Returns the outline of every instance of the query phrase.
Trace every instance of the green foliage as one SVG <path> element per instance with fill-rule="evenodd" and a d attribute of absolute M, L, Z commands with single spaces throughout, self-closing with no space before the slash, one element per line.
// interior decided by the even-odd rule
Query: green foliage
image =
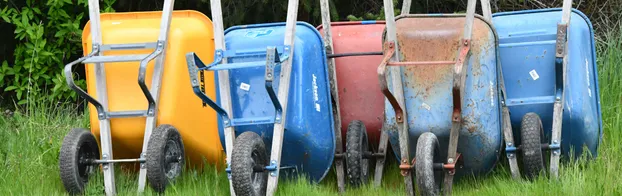
<path fill-rule="evenodd" d="M 346 17 L 348 21 L 353 21 L 372 20 L 385 20 L 384 6 L 382 7 L 380 7 L 377 14 L 370 12 L 368 12 L 359 17 L 356 16 L 351 14 Z M 401 13 L 401 9 L 397 9 L 398 2 L 401 2 L 397 0 L 393 0 L 394 8 L 394 16 L 396 16 L 400 14 Z"/>
<path fill-rule="evenodd" d="M 62 71 L 63 67 L 67 61 L 74 60 L 70 58 L 81 54 L 82 50 L 81 41 L 82 25 L 86 20 L 85 15 L 88 15 L 87 0 L 49 0 L 45 1 L 35 0 L 26 0 L 20 8 L 12 1 L 5 7 L 0 9 L 0 17 L 4 21 L 15 26 L 14 37 L 18 42 L 14 51 L 15 62 L 2 61 L 0 68 L 0 89 L 14 95 L 20 105 L 30 102 L 38 102 L 46 100 L 76 99 L 77 95 L 67 87 Z M 105 11 L 113 11 L 111 7 L 115 0 L 105 0 L 102 6 Z M 82 87 L 85 81 L 81 80 L 76 83 Z M 49 94 L 42 94 L 43 90 L 50 90 Z"/>

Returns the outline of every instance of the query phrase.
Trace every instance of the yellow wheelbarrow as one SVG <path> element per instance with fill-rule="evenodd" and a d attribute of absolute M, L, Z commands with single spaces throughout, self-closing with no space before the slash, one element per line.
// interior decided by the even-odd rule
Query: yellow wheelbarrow
<path fill-rule="evenodd" d="M 92 171 L 101 164 L 103 172 L 106 195 L 116 195 L 113 163 L 140 163 L 138 190 L 143 192 L 147 178 L 152 188 L 158 192 L 163 192 L 168 184 L 179 176 L 185 165 L 201 168 L 204 159 L 219 166 L 225 161 L 217 130 L 216 113 L 198 98 L 194 95 L 186 73 L 185 54 L 192 51 L 210 58 L 214 51 L 212 23 L 206 16 L 196 11 L 173 11 L 174 0 L 165 0 L 164 11 L 99 14 L 98 0 L 89 0 L 90 20 L 85 26 L 82 38 L 85 56 L 65 66 L 65 75 L 69 87 L 89 102 L 90 120 L 91 130 L 83 129 L 73 129 L 65 136 L 60 152 L 59 160 L 61 180 L 69 193 L 82 193 Z M 83 90 L 74 83 L 72 68 L 79 64 L 85 64 L 87 92 Z M 209 95 L 215 96 L 214 76 L 211 72 L 200 73 L 202 91 Z"/>

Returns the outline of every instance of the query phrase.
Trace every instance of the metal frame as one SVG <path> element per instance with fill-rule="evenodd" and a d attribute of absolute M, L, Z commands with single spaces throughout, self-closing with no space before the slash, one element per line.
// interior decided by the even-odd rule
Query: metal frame
<path fill-rule="evenodd" d="M 147 43 L 120 44 L 106 45 L 102 44 L 102 38 L 99 3 L 97 0 L 89 0 L 89 16 L 91 20 L 92 52 L 85 56 L 66 65 L 64 69 L 67 84 L 83 98 L 96 107 L 99 121 L 102 160 L 93 160 L 93 164 L 102 164 L 103 168 L 105 191 L 107 195 L 115 195 L 116 193 L 113 163 L 130 162 L 139 162 L 141 167 L 139 174 L 138 192 L 143 192 L 145 187 L 146 178 L 145 153 L 152 131 L 156 125 L 156 116 L 160 91 L 168 34 L 172 17 L 172 13 L 174 4 L 174 0 L 165 0 L 164 3 L 160 28 L 160 33 L 157 42 Z M 138 79 L 138 83 L 148 102 L 148 110 L 132 111 L 121 111 L 111 112 L 107 110 L 108 101 L 105 70 L 104 63 L 109 62 L 140 62 Z M 139 117 L 146 116 L 146 125 L 144 134 L 142 151 L 139 159 L 125 159 L 115 160 L 113 159 L 111 138 L 110 133 L 110 118 Z M 82 89 L 75 84 L 72 71 L 73 65 L 94 63 L 96 78 L 96 89 L 97 99 L 92 97 Z M 153 52 L 147 55 L 103 56 L 103 51 L 114 50 L 125 50 L 146 49 L 153 48 Z M 155 64 L 152 81 L 151 90 L 145 85 L 146 66 L 155 58 Z"/>
<path fill-rule="evenodd" d="M 563 106 L 565 89 L 564 87 L 566 79 L 566 71 L 568 58 L 567 57 L 567 39 L 568 27 L 570 23 L 572 0 L 563 0 L 562 17 L 561 21 L 558 26 L 556 45 L 555 74 L 556 72 L 556 87 L 555 85 L 556 92 L 553 117 L 551 145 L 557 147 L 556 149 L 551 149 L 550 168 L 550 173 L 554 180 L 558 178 L 559 161 L 561 152 L 560 146 L 561 142 L 563 111 Z"/>
<path fill-rule="evenodd" d="M 226 50 L 224 39 L 224 32 L 222 10 L 220 0 L 211 0 L 211 10 L 214 29 L 215 53 L 214 61 L 208 65 L 204 64 L 195 53 L 191 52 L 186 54 L 187 64 L 194 93 L 218 113 L 223 119 L 226 153 L 227 171 L 229 182 L 231 195 L 235 196 L 231 174 L 231 157 L 235 140 L 234 126 L 268 124 L 274 124 L 272 150 L 270 154 L 270 165 L 264 167 L 264 170 L 270 171 L 267 187 L 267 195 L 274 195 L 278 183 L 279 171 L 289 167 L 280 167 L 280 163 L 286 116 L 291 72 L 293 50 L 298 7 L 298 0 L 289 0 L 284 47 L 269 47 L 264 51 L 247 52 L 241 55 Z M 255 67 L 259 67 L 265 65 L 265 87 L 274 105 L 276 113 L 274 117 L 244 118 L 235 119 L 231 114 L 232 105 L 228 70 Z M 221 105 L 219 105 L 202 92 L 198 80 L 198 72 L 207 70 L 218 71 L 218 77 L 219 93 Z M 235 63 L 228 63 L 227 59 L 232 57 L 247 56 L 249 55 L 258 56 L 266 55 L 266 60 L 262 61 Z M 275 92 L 272 84 L 274 77 L 274 67 L 281 66 L 279 90 Z"/>
<path fill-rule="evenodd" d="M 461 42 L 460 47 L 456 61 L 438 61 L 416 62 L 399 62 L 399 56 L 393 54 L 399 54 L 394 14 L 392 0 L 384 0 L 384 4 L 386 20 L 387 37 L 384 48 L 385 57 L 378 68 L 378 75 L 381 89 L 395 111 L 396 119 L 399 135 L 401 157 L 400 164 L 401 173 L 404 177 L 406 192 L 410 195 L 414 195 L 414 190 L 411 171 L 414 167 L 415 160 L 409 159 L 409 130 L 408 123 L 405 122 L 407 118 L 406 113 L 402 109 L 404 105 L 404 99 L 400 68 L 399 66 L 422 65 L 454 64 L 453 85 L 452 89 L 453 101 L 452 126 L 450 133 L 449 145 L 448 150 L 447 163 L 441 163 L 446 173 L 444 181 L 443 192 L 447 195 L 451 195 L 455 166 L 460 159 L 461 155 L 457 151 L 459 133 L 462 123 L 461 107 L 464 94 L 464 90 L 467 66 L 464 66 L 470 51 L 471 37 L 477 0 L 469 0 L 468 2 L 464 34 Z M 402 13 L 410 11 L 411 1 L 407 0 L 403 4 Z M 483 11 L 490 10 L 488 1 L 482 0 Z M 392 89 L 388 89 L 387 74 L 387 69 L 389 73 Z M 486 13 L 484 15 L 490 16 L 492 14 Z M 391 65 L 390 69 L 386 68 Z"/>

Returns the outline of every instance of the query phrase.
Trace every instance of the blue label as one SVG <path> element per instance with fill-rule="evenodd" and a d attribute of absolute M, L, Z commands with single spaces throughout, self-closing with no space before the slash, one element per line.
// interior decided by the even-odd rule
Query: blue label
<path fill-rule="evenodd" d="M 274 31 L 271 29 L 261 29 L 257 30 L 251 30 L 246 33 L 245 37 L 249 37 L 254 38 L 268 35 L 272 33 Z"/>

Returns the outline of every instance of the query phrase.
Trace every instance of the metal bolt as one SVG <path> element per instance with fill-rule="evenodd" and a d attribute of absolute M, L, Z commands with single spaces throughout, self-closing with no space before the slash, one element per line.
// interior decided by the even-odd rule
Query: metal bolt
<path fill-rule="evenodd" d="M 140 164 L 141 168 L 141 169 L 145 169 L 145 164 L 143 163 Z"/>
<path fill-rule="evenodd" d="M 557 151 L 553 151 L 554 156 L 555 155 L 559 155 L 559 152 Z"/>
<path fill-rule="evenodd" d="M 268 77 L 272 77 L 272 74 L 267 74 Z"/>
<path fill-rule="evenodd" d="M 506 145 L 510 146 L 514 145 L 510 142 Z"/>
<path fill-rule="evenodd" d="M 510 158 L 513 158 L 514 156 L 514 154 L 508 154 L 509 159 Z"/>
<path fill-rule="evenodd" d="M 454 162 L 453 158 L 449 158 L 448 161 L 448 163 L 453 163 Z"/>
<path fill-rule="evenodd" d="M 270 175 L 274 177 L 276 176 L 276 172 L 274 171 L 269 173 L 271 174 Z"/>

